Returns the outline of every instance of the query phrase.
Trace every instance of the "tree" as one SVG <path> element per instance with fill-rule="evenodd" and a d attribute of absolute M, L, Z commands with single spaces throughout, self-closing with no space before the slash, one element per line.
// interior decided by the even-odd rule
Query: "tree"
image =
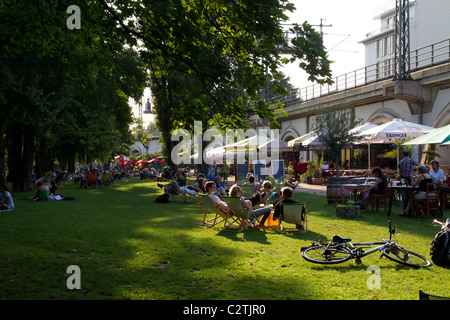
<path fill-rule="evenodd" d="M 336 164 L 336 169 L 337 177 L 339 177 L 339 166 L 342 150 L 346 148 L 354 142 L 361 140 L 360 136 L 352 134 L 350 130 L 361 124 L 362 120 L 360 119 L 356 119 L 354 108 L 350 107 L 348 107 L 341 109 L 334 109 L 329 108 L 327 112 L 316 115 L 313 121 L 313 131 L 317 130 L 318 134 L 319 140 L 327 149 L 331 150 L 333 156 Z"/>

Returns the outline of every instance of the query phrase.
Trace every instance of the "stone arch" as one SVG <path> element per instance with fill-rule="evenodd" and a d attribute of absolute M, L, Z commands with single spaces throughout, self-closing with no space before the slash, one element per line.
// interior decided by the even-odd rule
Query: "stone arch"
<path fill-rule="evenodd" d="M 380 109 L 376 111 L 367 119 L 367 122 L 370 122 L 374 124 L 379 125 L 392 121 L 395 118 L 400 118 L 400 116 L 398 113 L 391 109 Z"/>
<path fill-rule="evenodd" d="M 449 102 L 438 115 L 432 125 L 432 126 L 436 128 L 438 127 L 442 127 L 447 125 L 450 124 L 450 102 Z"/>
<path fill-rule="evenodd" d="M 291 140 L 300 136 L 300 135 L 297 130 L 294 126 L 291 125 L 286 128 L 281 136 L 281 140 L 286 141 L 287 141 Z"/>

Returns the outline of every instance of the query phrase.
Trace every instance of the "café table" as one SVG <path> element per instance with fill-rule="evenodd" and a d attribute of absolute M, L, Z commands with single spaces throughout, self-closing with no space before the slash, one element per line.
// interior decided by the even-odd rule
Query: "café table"
<path fill-rule="evenodd" d="M 413 191 L 418 189 L 418 187 L 409 186 L 405 185 L 390 185 L 388 186 L 389 194 L 389 200 L 388 211 L 387 215 L 390 216 L 393 202 L 393 198 L 395 191 L 406 191 L 409 201 L 409 202 L 411 213 L 414 217 L 415 215 L 415 209 L 414 196 Z"/>
<path fill-rule="evenodd" d="M 355 202 L 356 202 L 358 193 L 362 192 L 371 186 L 370 184 L 355 184 L 351 183 L 349 184 L 342 184 L 340 187 L 340 194 L 344 203 L 344 198 L 346 194 L 353 194 Z M 369 195 L 369 191 L 365 192 L 364 193 L 364 198 L 367 198 Z"/>

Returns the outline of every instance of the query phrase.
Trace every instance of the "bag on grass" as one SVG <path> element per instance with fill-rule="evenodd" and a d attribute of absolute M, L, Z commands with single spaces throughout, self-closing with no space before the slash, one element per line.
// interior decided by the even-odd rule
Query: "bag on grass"
<path fill-rule="evenodd" d="M 162 203 L 168 203 L 169 201 L 169 196 L 168 194 L 164 194 L 159 196 L 155 199 L 155 202 Z"/>
<path fill-rule="evenodd" d="M 430 253 L 431 258 L 434 264 L 441 266 L 450 266 L 450 231 L 441 231 L 437 233 L 431 244 Z"/>

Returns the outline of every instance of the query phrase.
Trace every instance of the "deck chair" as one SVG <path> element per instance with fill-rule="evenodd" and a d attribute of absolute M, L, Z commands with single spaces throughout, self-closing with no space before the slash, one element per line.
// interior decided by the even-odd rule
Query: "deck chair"
<path fill-rule="evenodd" d="M 298 203 L 281 203 L 282 213 L 282 218 L 281 216 L 278 218 L 279 230 L 281 233 L 290 232 L 294 232 L 307 233 L 307 216 L 308 212 L 306 208 L 306 202 L 300 202 Z M 301 230 L 294 228 L 284 228 L 283 223 L 293 224 L 302 223 L 304 228 Z"/>
<path fill-rule="evenodd" d="M 281 200 L 282 199 L 280 191 L 281 191 L 281 186 L 280 186 L 284 179 L 283 175 L 282 177 L 279 178 L 276 185 L 272 188 L 270 197 L 269 198 L 269 202 L 273 204 L 274 204 Z"/>
<path fill-rule="evenodd" d="M 101 182 L 103 186 L 107 186 L 111 185 L 112 181 L 111 174 L 105 174 L 107 173 L 103 174 L 101 178 Z"/>
<path fill-rule="evenodd" d="M 86 187 L 88 187 L 92 185 L 95 185 L 93 186 L 98 187 L 96 176 L 96 174 L 94 173 L 89 173 L 86 179 Z"/>
<path fill-rule="evenodd" d="M 450 297 L 445 297 L 433 295 L 424 293 L 422 290 L 419 290 L 419 300 L 450 300 Z"/>
<path fill-rule="evenodd" d="M 228 204 L 228 206 L 235 215 L 234 223 L 238 226 L 234 227 L 235 226 L 230 224 L 227 226 L 225 226 L 226 229 L 232 231 L 236 231 L 240 232 L 246 230 L 249 224 L 245 222 L 252 219 L 258 220 L 253 214 L 253 210 L 246 208 L 240 197 L 228 196 L 230 197 L 223 197 L 224 201 Z"/>
<path fill-rule="evenodd" d="M 221 210 L 207 194 L 202 194 L 200 195 L 203 201 L 203 203 L 206 209 L 203 218 L 202 222 L 199 226 L 209 228 L 219 224 L 226 221 L 229 217 L 229 215 Z M 208 219 L 208 213 L 210 213 L 215 214 L 213 218 Z"/>
<path fill-rule="evenodd" d="M 253 186 L 249 184 L 243 184 L 238 186 L 242 189 L 242 196 L 246 198 L 250 198 L 254 193 Z"/>

